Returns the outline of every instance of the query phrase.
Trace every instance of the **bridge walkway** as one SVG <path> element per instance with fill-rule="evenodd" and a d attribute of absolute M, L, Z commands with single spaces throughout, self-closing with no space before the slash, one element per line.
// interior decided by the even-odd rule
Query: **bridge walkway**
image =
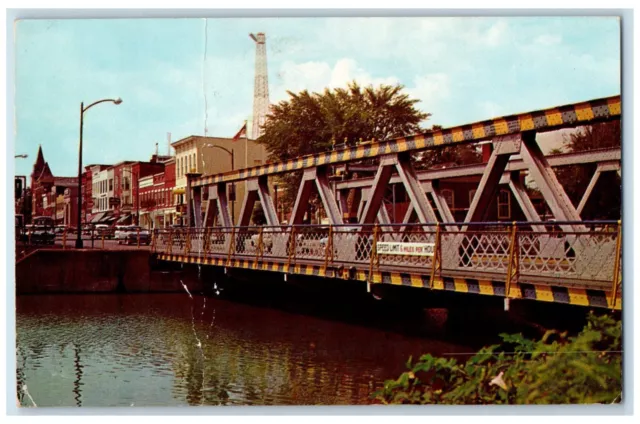
<path fill-rule="evenodd" d="M 620 224 L 614 221 L 582 222 L 586 231 L 563 231 L 558 229 L 571 224 L 554 222 L 552 226 L 547 223 L 466 223 L 466 231 L 455 223 L 440 225 L 416 224 L 386 225 L 291 226 L 185 228 L 181 230 L 155 231 L 152 249 L 160 260 L 235 268 L 240 268 L 350 280 L 364 281 L 370 284 L 387 284 L 546 301 L 615 309 L 621 309 L 621 239 Z M 545 231 L 531 229 L 532 225 L 543 226 Z"/>

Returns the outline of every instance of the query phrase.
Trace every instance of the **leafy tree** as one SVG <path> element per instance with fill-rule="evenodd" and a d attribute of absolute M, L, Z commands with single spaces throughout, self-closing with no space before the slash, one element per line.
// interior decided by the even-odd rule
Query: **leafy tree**
<path fill-rule="evenodd" d="M 413 155 L 415 169 L 429 169 L 439 165 L 459 166 L 482 162 L 482 157 L 480 147 L 474 144 L 465 144 L 463 145 L 453 145 L 422 151 Z M 442 126 L 434 125 L 430 131 L 442 130 Z"/>
<path fill-rule="evenodd" d="M 579 130 L 565 138 L 564 143 L 565 148 L 570 152 L 575 152 L 606 148 L 621 147 L 621 133 L 620 120 L 616 120 L 582 127 Z"/>
<path fill-rule="evenodd" d="M 321 93 L 311 93 L 306 90 L 299 93 L 288 92 L 290 98 L 272 106 L 269 116 L 264 126 L 264 133 L 256 142 L 265 145 L 272 161 L 283 161 L 300 156 L 332 150 L 334 143 L 339 144 L 344 142 L 353 143 L 362 140 L 366 141 L 374 139 L 379 141 L 420 132 L 420 122 L 428 118 L 430 114 L 419 111 L 415 106 L 418 100 L 409 98 L 402 85 L 386 85 L 362 87 L 354 81 L 346 88 L 326 89 Z M 296 196 L 301 174 L 293 173 L 279 177 L 279 184 L 283 189 L 281 200 L 286 209 L 291 208 Z M 313 209 L 318 205 L 311 205 Z"/>
<path fill-rule="evenodd" d="M 621 208 L 621 179 L 617 174 L 608 172 L 601 175 L 597 185 L 582 213 L 583 219 L 619 219 Z M 600 123 L 583 127 L 564 139 L 564 148 L 569 152 L 578 152 L 604 148 L 621 147 L 621 133 L 620 120 Z M 559 181 L 574 205 L 578 205 L 596 169 L 595 163 L 588 165 L 573 165 L 555 169 Z"/>
<path fill-rule="evenodd" d="M 305 90 L 299 93 L 288 92 L 290 98 L 273 106 L 264 127 L 264 134 L 257 141 L 265 146 L 272 161 L 282 161 L 301 156 L 331 150 L 335 144 L 374 140 L 380 141 L 423 132 L 419 123 L 429 118 L 432 114 L 420 112 L 415 106 L 419 99 L 411 99 L 404 91 L 402 85 L 386 85 L 362 87 L 354 81 L 346 88 L 326 89 L 320 93 L 311 93 Z M 474 146 L 453 146 L 432 150 L 414 155 L 414 163 L 418 169 L 425 169 L 441 163 L 454 163 L 458 165 L 479 162 L 481 157 Z M 290 173 L 278 176 L 278 183 L 282 190 L 280 198 L 285 210 L 291 208 L 295 199 L 301 178 L 301 173 Z M 318 200 L 315 196 L 310 202 L 309 211 L 313 213 L 318 207 Z M 374 163 L 377 161 L 373 160 L 364 162 Z"/>
<path fill-rule="evenodd" d="M 454 359 L 437 358 L 428 354 L 421 356 L 418 362 L 413 363 L 411 357 L 406 365 L 409 371 L 402 374 L 398 379 L 385 381 L 383 388 L 372 394 L 372 398 L 378 403 L 391 404 L 542 404 L 613 403 L 621 401 L 622 393 L 621 322 L 609 316 L 597 316 L 591 312 L 586 326 L 577 336 L 571 337 L 553 330 L 547 332 L 540 341 L 527 340 L 520 335 L 501 335 L 504 344 L 485 347 L 463 364 Z"/>
<path fill-rule="evenodd" d="M 392 86 L 386 85 L 362 87 L 353 81 L 347 88 L 326 89 L 321 93 L 310 93 L 306 90 L 296 94 L 289 91 L 290 99 L 272 106 L 269 116 L 264 126 L 264 134 L 257 141 L 266 146 L 272 160 L 281 161 L 304 155 L 331 150 L 333 142 L 342 143 L 345 139 L 351 142 L 362 140 L 383 140 L 420 132 L 419 123 L 431 115 L 415 109 L 416 99 L 410 99 L 408 95 L 402 92 L 404 87 L 400 85 Z"/>

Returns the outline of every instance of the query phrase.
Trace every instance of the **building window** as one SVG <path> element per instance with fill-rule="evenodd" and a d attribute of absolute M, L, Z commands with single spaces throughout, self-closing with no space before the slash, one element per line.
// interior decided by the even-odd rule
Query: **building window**
<path fill-rule="evenodd" d="M 113 179 L 109 179 L 109 191 L 113 191 L 113 181 L 114 183 Z"/>
<path fill-rule="evenodd" d="M 441 192 L 442 196 L 445 200 L 446 203 L 450 209 L 450 210 L 454 210 L 454 191 L 450 189 L 443 189 Z"/>
<path fill-rule="evenodd" d="M 500 189 L 498 196 L 498 219 L 508 219 L 511 217 L 510 208 L 510 201 L 511 199 L 509 190 Z"/>

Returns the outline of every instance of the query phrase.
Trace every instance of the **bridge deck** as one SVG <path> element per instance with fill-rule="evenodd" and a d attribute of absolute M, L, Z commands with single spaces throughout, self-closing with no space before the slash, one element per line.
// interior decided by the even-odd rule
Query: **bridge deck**
<path fill-rule="evenodd" d="M 180 231 L 157 231 L 154 237 L 153 248 L 160 260 L 334 278 L 364 281 L 374 284 L 390 284 L 460 292 L 502 296 L 607 308 L 620 309 L 620 235 L 618 223 L 601 223 L 586 232 L 531 231 L 528 224 L 494 226 L 489 230 L 475 224 L 465 231 L 448 229 L 455 225 L 431 226 L 422 224 L 375 226 L 296 226 L 187 229 Z"/>

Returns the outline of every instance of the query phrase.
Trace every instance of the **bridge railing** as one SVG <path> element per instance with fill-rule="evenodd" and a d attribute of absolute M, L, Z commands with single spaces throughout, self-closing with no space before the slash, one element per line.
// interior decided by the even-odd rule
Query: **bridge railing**
<path fill-rule="evenodd" d="M 239 259 L 267 260 L 288 263 L 309 263 L 336 266 L 353 266 L 374 271 L 394 269 L 436 275 L 461 275 L 471 278 L 502 276 L 507 282 L 517 280 L 554 280 L 588 285 L 617 284 L 620 280 L 621 225 L 616 221 L 581 222 L 586 231 L 569 232 L 560 230 L 564 222 L 465 223 L 360 225 L 312 226 L 286 226 L 189 228 L 158 231 L 154 232 L 153 250 L 160 253 Z"/>

